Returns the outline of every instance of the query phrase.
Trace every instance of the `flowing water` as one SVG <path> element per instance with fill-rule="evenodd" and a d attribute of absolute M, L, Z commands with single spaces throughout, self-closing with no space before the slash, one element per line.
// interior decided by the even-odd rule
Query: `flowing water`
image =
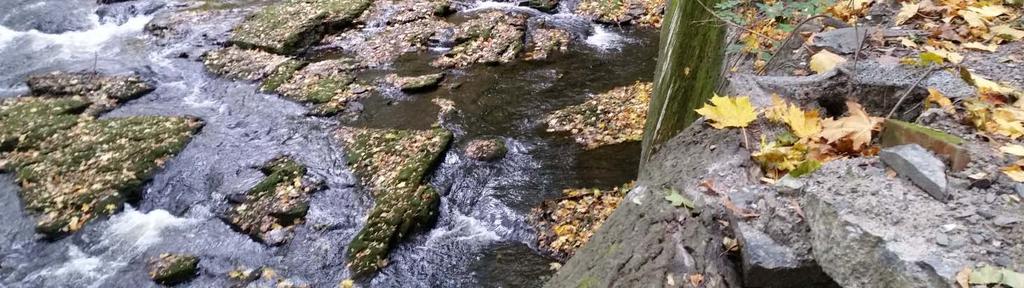
<path fill-rule="evenodd" d="M 455 134 L 455 141 L 430 181 L 443 194 L 436 225 L 403 241 L 392 253 L 389 266 L 360 284 L 375 287 L 537 287 L 550 272 L 551 260 L 534 252 L 535 235 L 525 220 L 530 208 L 570 187 L 612 187 L 635 178 L 639 146 L 628 143 L 585 152 L 565 135 L 545 133 L 544 115 L 563 107 L 580 103 L 589 95 L 650 78 L 657 52 L 656 32 L 593 26 L 567 14 L 540 15 L 576 28 L 580 38 L 569 52 L 550 61 L 474 67 L 449 73 L 449 82 L 462 84 L 457 88 L 410 96 L 383 88 L 362 102 L 360 114 L 331 118 L 306 117 L 306 108 L 273 95 L 257 93 L 254 84 L 222 79 L 206 73 L 197 57 L 225 40 L 229 29 L 246 15 L 245 6 L 199 19 L 173 38 L 157 38 L 143 31 L 147 22 L 181 8 L 178 3 L 153 0 L 106 6 L 84 1 L 5 0 L 0 3 L 0 99 L 27 92 L 22 83 L 27 75 L 58 70 L 113 73 L 136 72 L 156 82 L 158 89 L 103 116 L 158 115 L 192 115 L 203 119 L 207 125 L 146 187 L 141 200 L 119 214 L 90 223 L 80 233 L 55 241 L 40 240 L 33 230 L 33 219 L 22 209 L 14 176 L 0 173 L 0 287 L 153 287 L 144 270 L 146 259 L 164 252 L 187 252 L 201 257 L 199 276 L 183 287 L 225 287 L 231 284 L 225 275 L 237 267 L 274 267 L 280 274 L 317 287 L 333 287 L 350 276 L 345 266 L 345 246 L 361 227 L 373 202 L 345 164 L 344 151 L 332 134 L 339 125 L 398 128 L 425 128 L 438 119 L 434 98 L 452 99 L 459 110 L 441 123 Z M 308 166 L 309 173 L 325 182 L 327 188 L 314 194 L 307 219 L 289 243 L 270 248 L 234 231 L 218 217 L 227 207 L 226 195 L 244 192 L 263 177 L 254 167 L 283 153 Z M 509 155 L 500 161 L 485 163 L 463 157 L 464 143 L 481 136 L 500 137 L 508 142 Z M 391 65 L 366 71 L 362 78 L 389 74 L 414 75 L 431 70 L 427 64 L 443 47 L 403 58 Z M 503 3 L 462 1 L 468 9 L 526 9 Z"/>

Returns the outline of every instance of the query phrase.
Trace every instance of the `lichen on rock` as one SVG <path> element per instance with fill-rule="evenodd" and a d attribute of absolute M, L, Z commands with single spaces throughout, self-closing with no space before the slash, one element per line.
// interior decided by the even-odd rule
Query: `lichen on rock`
<path fill-rule="evenodd" d="M 318 105 L 313 111 L 324 111 L 328 113 L 314 113 L 318 114 L 329 114 L 343 110 L 349 101 L 357 99 L 359 95 L 351 91 L 350 85 L 354 83 L 355 78 L 352 74 L 354 70 L 365 67 L 360 63 L 351 59 L 335 59 L 310 64 L 294 73 L 291 79 L 277 87 L 276 91 L 288 98 L 300 102 Z"/>
<path fill-rule="evenodd" d="M 575 12 L 580 15 L 588 17 L 599 23 L 610 24 L 629 24 L 656 27 L 660 27 L 660 25 L 665 8 L 665 0 L 581 0 L 578 4 Z"/>
<path fill-rule="evenodd" d="M 454 39 L 457 45 L 432 63 L 436 67 L 465 67 L 475 64 L 498 64 L 511 62 L 523 51 L 527 16 L 519 13 L 489 12 L 480 15 L 460 25 L 455 32 Z"/>
<path fill-rule="evenodd" d="M 290 61 L 289 57 L 269 53 L 258 50 L 248 49 L 243 49 L 233 46 L 213 50 L 203 55 L 203 62 L 207 69 L 213 73 L 232 79 L 254 81 L 262 79 L 278 71 L 278 67 Z"/>
<path fill-rule="evenodd" d="M 120 210 L 126 201 L 137 198 L 142 186 L 166 160 L 182 149 L 201 124 L 197 119 L 178 117 L 146 116 L 95 120 L 84 118 L 75 126 L 57 133 L 42 141 L 33 149 L 7 154 L 5 158 L 10 161 L 6 168 L 16 172 L 16 177 L 22 188 L 22 195 L 26 209 L 40 215 L 37 230 L 50 237 L 79 230 L 86 222 L 100 215 L 107 215 Z"/>
<path fill-rule="evenodd" d="M 564 196 L 553 200 L 546 201 L 529 213 L 529 222 L 538 232 L 538 247 L 544 252 L 564 261 L 572 256 L 578 248 L 583 246 L 617 207 L 633 184 L 629 183 L 619 187 L 615 187 L 609 190 L 593 189 L 567 189 L 563 191 Z"/>
<path fill-rule="evenodd" d="M 648 82 L 638 82 L 630 86 L 619 87 L 594 96 L 589 100 L 581 104 L 569 107 L 556 111 L 547 117 L 548 132 L 568 132 L 572 134 L 575 141 L 589 149 L 593 149 L 601 146 L 641 140 L 652 88 L 652 84 Z"/>
<path fill-rule="evenodd" d="M 291 0 L 285 2 L 268 6 L 248 18 L 244 22 L 234 29 L 230 42 L 244 48 L 256 48 L 278 54 L 293 54 L 320 40 L 326 33 L 352 23 L 358 17 L 371 5 L 372 1 L 368 0 Z"/>
<path fill-rule="evenodd" d="M 302 223 L 309 208 L 309 202 L 310 194 L 320 188 L 319 184 L 306 177 L 306 168 L 288 157 L 282 157 L 269 161 L 260 170 L 267 176 L 244 195 L 244 201 L 238 203 L 229 210 L 226 218 L 233 227 L 267 244 L 276 245 L 288 241 L 295 226 Z"/>
<path fill-rule="evenodd" d="M 417 131 L 409 130 L 343 128 L 339 135 L 347 148 L 347 155 L 351 168 L 363 180 L 364 186 L 368 188 L 375 200 L 375 204 L 364 227 L 351 242 L 348 249 L 349 267 L 357 274 L 371 273 L 387 265 L 388 253 L 394 243 L 427 224 L 434 218 L 439 196 L 435 190 L 424 183 L 428 171 L 440 157 L 447 147 L 452 137 L 451 133 L 441 128 Z"/>
<path fill-rule="evenodd" d="M 186 282 L 196 276 L 199 260 L 199 258 L 193 255 L 185 254 L 162 253 L 157 257 L 150 258 L 147 269 L 149 276 L 154 282 L 164 285 L 174 285 Z"/>

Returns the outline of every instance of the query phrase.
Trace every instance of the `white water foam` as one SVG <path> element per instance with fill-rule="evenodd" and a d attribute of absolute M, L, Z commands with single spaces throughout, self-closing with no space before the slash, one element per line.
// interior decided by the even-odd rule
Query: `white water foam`
<path fill-rule="evenodd" d="M 471 13 L 480 11 L 491 10 L 514 11 L 526 12 L 532 14 L 541 13 L 534 9 L 528 7 L 520 6 L 514 3 L 506 2 L 483 1 L 477 3 L 474 7 L 460 12 L 461 13 Z"/>
<path fill-rule="evenodd" d="M 600 25 L 594 24 L 593 29 L 594 33 L 586 38 L 585 42 L 591 46 L 605 51 L 618 49 L 622 47 L 622 45 L 627 43 L 631 40 L 617 33 L 610 31 L 606 28 Z"/>
<path fill-rule="evenodd" d="M 442 241 L 447 241 L 464 242 L 469 241 L 481 243 L 488 243 L 501 240 L 501 237 L 489 229 L 478 219 L 464 215 L 455 212 L 453 223 L 447 227 L 438 227 L 430 232 L 425 246 L 430 247 L 438 245 Z"/>
<path fill-rule="evenodd" d="M 115 23 L 100 23 L 99 15 L 90 15 L 90 20 L 93 24 L 91 30 L 71 31 L 55 34 L 44 33 L 34 29 L 26 31 L 16 31 L 4 26 L 0 26 L 0 51 L 18 40 L 31 41 L 32 50 L 54 49 L 58 47 L 68 54 L 97 52 L 109 41 L 125 35 L 137 34 L 142 31 L 147 23 L 151 20 L 153 16 L 138 16 L 130 18 L 123 24 L 119 25 Z"/>
<path fill-rule="evenodd" d="M 58 265 L 46 268 L 32 274 L 26 280 L 33 282 L 40 280 L 44 283 L 50 284 L 71 285 L 78 287 L 99 287 L 103 284 L 103 280 L 111 276 L 134 259 L 144 253 L 148 249 L 162 240 L 161 234 L 165 229 L 190 225 L 196 220 L 175 217 L 165 210 L 154 210 L 148 213 L 143 213 L 126 206 L 125 211 L 110 218 L 101 236 L 101 242 L 94 247 L 103 252 L 96 255 L 91 255 L 73 244 L 69 245 L 67 252 L 67 261 Z"/>

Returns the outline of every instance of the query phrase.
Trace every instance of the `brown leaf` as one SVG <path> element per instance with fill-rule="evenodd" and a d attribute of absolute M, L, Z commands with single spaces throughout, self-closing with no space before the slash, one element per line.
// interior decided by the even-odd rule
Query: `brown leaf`
<path fill-rule="evenodd" d="M 854 102 L 847 101 L 848 111 L 850 115 L 836 120 L 826 119 L 822 122 L 823 129 L 821 133 L 821 137 L 831 144 L 843 141 L 849 141 L 853 152 L 863 151 L 871 141 L 872 132 L 877 129 L 883 120 L 882 118 L 878 117 L 869 116 L 862 106 Z"/>

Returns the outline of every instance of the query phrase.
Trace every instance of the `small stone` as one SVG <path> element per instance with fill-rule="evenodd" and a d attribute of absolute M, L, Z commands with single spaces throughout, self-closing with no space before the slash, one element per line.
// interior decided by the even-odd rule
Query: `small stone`
<path fill-rule="evenodd" d="M 919 145 L 915 144 L 908 144 L 883 149 L 879 154 L 881 160 L 899 174 L 909 178 L 915 184 L 936 199 L 943 202 L 948 201 L 949 197 L 947 190 L 947 181 L 945 171 L 946 166 L 943 162 Z"/>
<path fill-rule="evenodd" d="M 936 236 L 936 244 L 944 247 L 948 247 L 950 245 L 950 241 L 948 237 L 945 235 L 939 234 L 941 235 Z"/>
<path fill-rule="evenodd" d="M 193 255 L 183 254 L 178 254 L 164 253 L 151 259 L 148 268 L 150 278 L 159 284 L 168 285 L 174 285 L 189 281 L 196 276 L 199 260 L 199 258 Z"/>
<path fill-rule="evenodd" d="M 504 142 L 499 139 L 477 139 L 472 141 L 467 145 L 466 152 L 466 156 L 474 160 L 487 161 L 497 160 L 505 156 L 507 152 L 507 148 Z"/>
<path fill-rule="evenodd" d="M 997 197 L 998 196 L 994 193 L 989 193 L 985 195 L 985 202 L 990 204 L 995 202 Z"/>
<path fill-rule="evenodd" d="M 979 210 L 975 212 L 977 213 L 976 214 L 985 218 L 986 219 L 991 219 L 996 216 L 991 211 L 985 210 Z"/>
<path fill-rule="evenodd" d="M 436 89 L 440 83 L 444 78 L 444 73 L 437 73 L 435 74 L 431 74 L 412 77 L 400 77 L 394 76 L 390 77 L 393 84 L 399 87 L 401 91 L 409 93 L 418 92 L 424 92 Z"/>
<path fill-rule="evenodd" d="M 877 28 L 864 28 L 856 29 L 852 27 L 849 28 L 844 28 L 818 33 L 812 36 L 812 46 L 826 49 L 839 54 L 853 54 L 857 49 L 859 43 L 863 43 L 864 38 Z"/>
<path fill-rule="evenodd" d="M 985 237 L 980 235 L 974 234 L 969 236 L 970 239 L 973 244 L 978 245 L 982 244 L 985 241 Z"/>
<path fill-rule="evenodd" d="M 996 226 L 1005 227 L 1011 227 L 1015 224 L 1022 221 L 1020 220 L 1022 219 L 1007 216 L 1003 215 L 998 215 L 1000 216 L 996 216 L 993 220 L 993 222 Z"/>
<path fill-rule="evenodd" d="M 958 227 L 958 225 L 954 223 L 949 223 L 951 224 L 946 224 L 941 226 L 943 231 L 947 233 L 952 231 Z"/>

